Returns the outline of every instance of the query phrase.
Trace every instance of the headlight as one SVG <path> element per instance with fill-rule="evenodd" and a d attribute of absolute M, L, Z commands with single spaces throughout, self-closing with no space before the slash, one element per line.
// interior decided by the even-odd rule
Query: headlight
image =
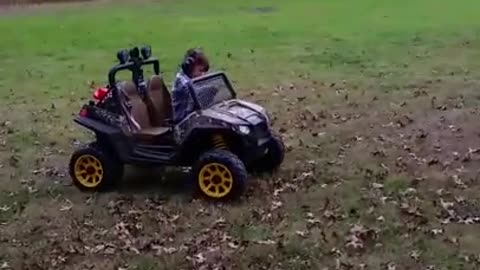
<path fill-rule="evenodd" d="M 240 125 L 239 130 L 242 134 L 246 135 L 250 134 L 251 131 L 249 127 L 247 126 L 241 126 Z"/>

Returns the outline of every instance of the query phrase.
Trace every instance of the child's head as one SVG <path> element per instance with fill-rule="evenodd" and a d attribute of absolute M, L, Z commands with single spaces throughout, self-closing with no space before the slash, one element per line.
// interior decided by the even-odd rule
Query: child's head
<path fill-rule="evenodd" d="M 194 49 L 189 49 L 186 53 L 184 57 L 184 60 L 182 64 L 182 69 L 189 77 L 194 78 L 200 76 L 205 73 L 209 70 L 209 63 L 208 59 L 205 54 L 201 49 L 196 48 Z"/>

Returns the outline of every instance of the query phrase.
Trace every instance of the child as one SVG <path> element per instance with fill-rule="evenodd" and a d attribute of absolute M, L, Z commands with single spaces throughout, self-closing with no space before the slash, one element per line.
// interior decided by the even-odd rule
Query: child
<path fill-rule="evenodd" d="M 207 56 L 198 48 L 196 49 L 189 49 L 186 53 L 182 62 L 180 71 L 176 75 L 172 91 L 172 97 L 173 119 L 175 123 L 179 123 L 194 110 L 194 106 L 192 98 L 189 93 L 188 84 L 190 80 L 206 73 L 209 69 L 209 62 Z"/>

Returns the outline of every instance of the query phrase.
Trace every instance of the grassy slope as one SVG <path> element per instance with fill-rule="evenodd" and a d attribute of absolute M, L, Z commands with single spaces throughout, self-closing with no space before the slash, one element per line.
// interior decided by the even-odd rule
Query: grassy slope
<path fill-rule="evenodd" d="M 477 187 L 473 182 L 469 193 L 433 178 L 422 186 L 412 184 L 414 178 L 435 173 L 439 168 L 398 172 L 394 164 L 403 145 L 378 145 L 378 134 L 402 140 L 397 134 L 416 134 L 419 130 L 385 130 L 381 126 L 406 113 L 430 117 L 430 97 L 446 104 L 462 94 L 466 108 L 474 107 L 478 76 L 473 70 L 478 69 L 480 21 L 476 18 L 479 1 L 390 0 L 294 1 L 165 1 L 154 3 L 81 6 L 72 9 L 32 10 L 0 17 L 0 55 L 3 64 L 0 69 L 1 120 L 9 121 L 0 131 L 0 169 L 1 206 L 8 210 L 0 212 L 5 234 L 1 235 L 0 258 L 19 268 L 20 251 L 35 255 L 24 261 L 27 266 L 62 264 L 62 258 L 71 269 L 90 263 L 141 268 L 190 266 L 184 257 L 202 254 L 211 263 L 258 268 L 308 269 L 323 266 L 345 269 L 349 263 L 358 269 L 363 262 L 371 269 L 384 269 L 389 262 L 397 264 L 397 269 L 416 269 L 430 265 L 447 269 L 476 269 L 477 232 L 467 225 L 442 225 L 440 200 L 452 199 L 435 195 L 435 188 L 442 188 L 455 195 L 474 200 Z M 139 175 L 117 193 L 90 197 L 68 186 L 69 178 L 62 176 L 73 138 L 84 138 L 69 120 L 89 94 L 88 81 L 103 82 L 117 49 L 140 43 L 150 43 L 170 79 L 183 52 L 188 46 L 201 45 L 210 54 L 215 67 L 226 69 L 243 95 L 254 94 L 251 98 L 265 104 L 278 118 L 278 127 L 287 127 L 286 140 L 292 148 L 288 160 L 280 174 L 266 181 L 255 179 L 247 199 L 239 205 L 216 207 L 199 202 L 185 203 L 182 198 Z M 137 255 L 127 246 L 121 221 L 135 238 L 133 245 L 144 255 Z M 153 257 L 158 246 L 176 247 L 174 255 Z M 354 252 L 345 244 L 352 241 L 352 234 L 360 238 L 365 247 Z M 114 245 L 115 255 L 103 255 L 105 245 L 96 252 L 91 249 L 107 243 Z M 383 159 L 366 157 L 365 153 L 377 151 L 387 153 Z M 350 227 L 359 222 L 367 229 L 352 233 Z M 275 240 L 277 245 L 256 244 L 257 240 Z M 440 228 L 446 232 L 434 238 L 430 230 Z M 370 188 L 373 181 L 384 184 L 380 191 Z M 422 89 L 429 97 L 411 100 Z M 309 115 L 311 111 L 323 117 L 312 122 Z M 419 127 L 428 127 L 429 119 L 417 122 Z M 326 132 L 327 136 L 311 137 L 316 132 Z M 159 201 L 155 193 L 167 198 L 167 202 Z M 208 247 L 221 247 L 221 251 L 207 251 Z M 386 204 L 381 203 L 383 195 L 390 197 Z M 271 190 L 284 189 L 278 197 Z M 227 223 L 214 223 L 221 216 Z M 195 265 L 204 264 L 197 255 Z M 385 172 L 385 166 L 391 166 L 390 174 Z M 410 194 L 412 188 L 418 189 L 417 194 Z M 426 154 L 420 146 L 417 154 Z M 397 106 L 405 99 L 407 106 Z M 317 218 L 322 226 L 315 228 Z"/>
<path fill-rule="evenodd" d="M 241 82 L 238 87 L 247 88 L 261 84 L 271 85 L 275 82 L 287 83 L 299 73 L 310 73 L 312 77 L 323 79 L 337 78 L 363 80 L 377 77 L 379 72 L 387 74 L 390 80 L 401 80 L 429 75 L 432 67 L 442 69 L 443 62 L 448 61 L 450 65 L 477 66 L 478 52 L 468 48 L 462 49 L 462 54 L 458 56 L 456 50 L 465 39 L 478 45 L 479 22 L 475 18 L 475 1 L 466 1 L 453 6 L 446 1 L 410 1 L 399 3 L 392 1 L 382 2 L 371 0 L 354 3 L 347 1 L 278 1 L 273 5 L 267 1 L 245 1 L 219 4 L 213 1 L 194 2 L 190 1 L 164 1 L 160 4 L 119 5 L 114 7 L 106 5 L 97 8 L 81 7 L 65 11 L 56 9 L 20 16 L 12 15 L 0 18 L 0 30 L 3 34 L 0 50 L 2 61 L 1 95 L 8 98 L 6 102 L 23 103 L 22 99 L 28 100 L 29 105 L 55 102 L 57 106 L 71 108 L 65 95 L 76 99 L 85 97 L 88 93 L 87 82 L 92 81 L 103 83 L 117 49 L 140 43 L 153 44 L 156 55 L 162 60 L 163 70 L 170 79 L 186 47 L 200 45 L 210 53 L 215 67 L 227 69 L 232 78 Z M 272 13 L 262 13 L 254 10 L 265 7 L 274 9 Z M 233 55 L 231 59 L 227 58 L 228 53 Z"/>
<path fill-rule="evenodd" d="M 143 42 L 151 44 L 164 64 L 165 71 L 171 73 L 184 50 L 189 46 L 200 45 L 210 52 L 217 67 L 227 67 L 234 77 L 253 77 L 256 82 L 281 74 L 287 74 L 291 70 L 310 70 L 318 74 L 344 71 L 345 66 L 358 76 L 360 64 L 374 70 L 402 64 L 424 50 L 440 49 L 456 45 L 459 38 L 469 38 L 477 36 L 480 23 L 476 20 L 475 1 L 464 0 L 454 5 L 446 1 L 425 0 L 401 2 L 368 0 L 356 3 L 351 1 L 278 1 L 273 5 L 267 1 L 245 1 L 219 4 L 213 1 L 194 2 L 190 1 L 164 1 L 160 4 L 140 4 L 136 7 L 126 6 L 91 8 L 79 8 L 75 10 L 50 12 L 29 16 L 11 16 L 1 19 L 1 30 L 4 35 L 0 49 L 2 57 L 7 57 L 6 63 L 16 60 L 29 61 L 23 65 L 14 65 L 6 70 L 7 88 L 13 83 L 25 82 L 23 87 L 33 92 L 33 84 L 37 85 L 75 89 L 79 87 L 79 82 L 90 79 L 102 80 L 117 48 Z M 255 12 L 255 7 L 272 7 L 274 12 L 268 13 Z M 25 74 L 26 69 L 33 73 L 34 81 Z M 230 51 L 235 61 L 225 58 Z M 250 49 L 255 49 L 256 55 L 250 55 Z M 433 50 L 433 55 L 442 52 Z M 266 67 L 275 67 L 275 72 Z M 42 73 L 44 78 L 36 78 Z M 257 64 L 252 63 L 254 58 Z"/>

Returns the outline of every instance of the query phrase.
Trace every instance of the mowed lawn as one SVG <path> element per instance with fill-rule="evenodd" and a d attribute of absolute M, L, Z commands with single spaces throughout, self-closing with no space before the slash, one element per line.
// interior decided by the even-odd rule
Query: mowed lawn
<path fill-rule="evenodd" d="M 190 46 L 201 46 L 210 56 L 214 68 L 227 70 L 241 92 L 260 86 L 271 88 L 278 84 L 290 84 L 303 75 L 317 79 L 353 80 L 377 84 L 401 81 L 432 75 L 432 69 L 441 73 L 449 66 L 457 69 L 478 67 L 478 52 L 480 21 L 476 18 L 477 2 L 473 0 L 462 0 L 457 2 L 426 0 L 418 1 L 410 0 L 401 2 L 369 0 L 360 2 L 344 1 L 238 1 L 218 3 L 214 1 L 142 1 L 138 4 L 112 3 L 76 5 L 70 8 L 52 6 L 2 12 L 0 19 L 1 40 L 0 45 L 0 56 L 2 60 L 0 84 L 2 103 L 11 104 L 40 107 L 50 103 L 69 112 L 76 110 L 80 105 L 71 106 L 71 100 L 85 99 L 90 95 L 89 82 L 104 84 L 107 72 L 114 62 L 117 50 L 135 45 L 150 44 L 160 61 L 167 82 L 171 82 L 183 54 Z M 16 110 L 4 105 L 2 111 L 21 117 Z M 378 78 L 385 74 L 387 79 L 371 81 Z M 62 123 L 69 121 L 62 117 Z"/>
<path fill-rule="evenodd" d="M 165 1 L 156 2 L 142 1 L 138 4 L 118 4 L 80 5 L 69 9 L 51 8 L 34 9 L 17 12 L 6 12 L 0 19 L 0 29 L 3 34 L 0 46 L 2 61 L 2 85 L 6 88 L 19 88 L 24 93 L 39 93 L 38 87 L 51 91 L 52 95 L 81 90 L 81 83 L 90 80 L 100 81 L 104 79 L 106 70 L 112 63 L 117 49 L 144 43 L 152 45 L 155 53 L 162 61 L 163 69 L 170 78 L 185 50 L 192 46 L 201 46 L 209 53 L 216 68 L 226 68 L 235 78 L 242 79 L 242 85 L 249 85 L 265 82 L 274 82 L 285 75 L 285 80 L 291 79 L 291 72 L 306 71 L 315 76 L 326 76 L 336 74 L 347 79 L 359 76 L 372 76 L 368 72 L 382 70 L 395 71 L 405 64 L 419 65 L 435 57 L 446 58 L 453 61 L 463 40 L 476 41 L 479 33 L 480 22 L 477 18 L 478 1 L 462 0 L 457 2 L 428 0 L 386 1 L 368 0 L 359 2 L 347 1 L 238 1 L 218 3 L 214 1 Z M 411 68 L 398 70 L 399 74 L 413 72 Z M 428 59 L 421 61 L 414 61 L 420 56 Z M 38 94 L 48 99 L 51 95 Z"/>
<path fill-rule="evenodd" d="M 478 196 L 478 115 L 480 52 L 480 2 L 473 0 L 308 0 L 244 1 L 142 0 L 135 4 L 131 1 L 106 1 L 67 5 L 51 5 L 0 10 L 0 269 L 389 269 L 479 269 Z M 114 64 L 117 50 L 150 43 L 168 83 L 172 81 L 182 55 L 189 47 L 200 46 L 210 55 L 213 68 L 225 70 L 241 96 L 265 106 L 275 117 L 275 129 L 281 132 L 289 149 L 285 164 L 276 175 L 251 179 L 249 191 L 240 202 L 227 205 L 214 205 L 201 201 L 192 201 L 179 186 L 177 176 L 133 170 L 118 190 L 105 194 L 84 194 L 71 186 L 66 165 L 75 146 L 89 139 L 89 135 L 73 124 L 72 117 L 91 96 L 90 84 L 104 85 L 109 68 Z"/>

